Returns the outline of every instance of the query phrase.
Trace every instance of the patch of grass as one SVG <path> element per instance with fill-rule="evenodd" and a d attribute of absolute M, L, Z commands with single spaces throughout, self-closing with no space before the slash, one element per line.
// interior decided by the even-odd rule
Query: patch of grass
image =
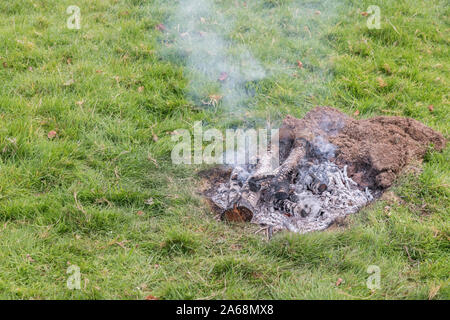
<path fill-rule="evenodd" d="M 141 299 L 150 294 L 163 299 L 313 299 L 449 299 L 449 184 L 449 149 L 427 155 L 420 173 L 404 175 L 391 190 L 398 199 L 380 200 L 350 218 L 346 228 L 304 235 L 280 233 L 269 243 L 256 233 L 257 226 L 218 223 L 197 192 L 199 166 L 171 165 L 172 131 L 182 128 L 191 130 L 197 120 L 209 127 L 226 128 L 264 126 L 268 118 L 275 126 L 288 114 L 300 117 L 316 105 L 331 105 L 351 115 L 358 109 L 360 119 L 377 115 L 410 116 L 449 136 L 449 8 L 444 1 L 290 1 L 286 0 L 214 1 L 225 17 L 233 22 L 225 38 L 237 45 L 245 45 L 267 70 L 266 78 L 245 84 L 250 96 L 247 110 L 229 112 L 220 105 L 208 108 L 198 103 L 205 97 L 191 95 L 185 56 L 168 56 L 164 34 L 154 28 L 175 13 L 176 1 L 108 0 L 77 0 L 82 16 L 82 29 L 70 30 L 66 27 L 68 0 L 18 1 L 0 2 L 0 248 L 0 297 L 7 299 Z M 381 8 L 381 30 L 369 30 L 362 12 L 375 3 Z M 381 267 L 381 288 L 371 292 L 366 285 L 369 264 Z M 81 290 L 69 290 L 66 285 L 69 265 L 81 267 Z M 49 131 L 56 131 L 56 136 L 48 138 Z M 297 59 L 304 64 L 298 69 Z"/>

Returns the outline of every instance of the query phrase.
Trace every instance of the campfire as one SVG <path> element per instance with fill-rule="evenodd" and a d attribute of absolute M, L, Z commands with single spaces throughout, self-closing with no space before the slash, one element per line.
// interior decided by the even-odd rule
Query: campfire
<path fill-rule="evenodd" d="M 212 184 L 206 194 L 218 211 L 221 219 L 229 221 L 250 222 L 267 227 L 268 234 L 285 229 L 293 232 L 302 233 L 326 229 L 338 219 L 357 212 L 363 207 L 381 195 L 383 191 L 393 183 L 396 177 L 413 160 L 421 160 L 431 144 L 436 150 L 442 150 L 446 143 L 442 135 L 412 119 L 397 117 L 378 117 L 371 119 L 357 121 L 334 109 L 326 107 L 318 107 L 311 111 L 301 120 L 288 116 L 279 131 L 279 144 L 271 146 L 270 150 L 259 157 L 255 163 L 234 166 L 227 174 L 226 180 Z M 275 156 L 279 158 L 279 166 L 273 166 Z"/>

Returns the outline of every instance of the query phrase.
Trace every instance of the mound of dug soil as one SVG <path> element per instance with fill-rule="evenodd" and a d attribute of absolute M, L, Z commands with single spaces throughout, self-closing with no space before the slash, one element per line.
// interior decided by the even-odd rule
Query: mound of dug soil
<path fill-rule="evenodd" d="M 334 156 L 331 160 L 342 168 L 347 164 L 348 176 L 362 187 L 368 187 L 372 189 L 384 189 L 390 186 L 405 166 L 413 160 L 421 160 L 430 146 L 440 152 L 445 146 L 447 140 L 439 133 L 412 118 L 380 116 L 364 120 L 356 120 L 331 107 L 317 107 L 306 114 L 305 118 L 299 119 L 290 116 L 286 117 L 280 130 L 280 151 L 281 159 L 294 146 L 299 138 L 305 136 L 305 132 L 314 137 L 319 136 L 336 147 Z"/>

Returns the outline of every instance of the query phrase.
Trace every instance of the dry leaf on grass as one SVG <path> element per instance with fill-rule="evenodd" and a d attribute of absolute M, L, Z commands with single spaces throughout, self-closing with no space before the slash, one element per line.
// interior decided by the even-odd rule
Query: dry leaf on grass
<path fill-rule="evenodd" d="M 387 83 L 382 79 L 384 78 L 378 77 L 377 80 L 379 87 L 380 87 L 382 88 L 387 86 Z"/>
<path fill-rule="evenodd" d="M 221 73 L 218 80 L 221 81 L 225 81 L 228 77 L 228 73 L 226 72 L 221 72 Z"/>
<path fill-rule="evenodd" d="M 52 130 L 48 132 L 47 137 L 50 139 L 52 139 L 56 137 L 57 136 L 57 132 L 54 130 Z"/>
<path fill-rule="evenodd" d="M 205 105 L 211 105 L 215 107 L 220 101 L 221 99 L 222 101 L 223 96 L 214 94 L 213 94 L 208 97 L 210 99 L 207 101 L 203 101 L 201 102 Z"/>
<path fill-rule="evenodd" d="M 430 112 L 433 112 L 434 110 L 434 106 L 433 105 L 429 105 L 428 108 Z"/>
<path fill-rule="evenodd" d="M 150 153 L 148 153 L 147 158 L 148 160 L 153 162 L 157 168 L 159 167 L 156 159 L 153 158 Z"/>
<path fill-rule="evenodd" d="M 441 285 L 436 285 L 438 286 L 432 286 L 429 292 L 429 294 L 428 299 L 431 300 L 436 296 L 439 291 L 441 287 Z"/>
<path fill-rule="evenodd" d="M 145 300 L 158 300 L 160 299 L 152 295 L 149 295 L 145 297 Z"/>
<path fill-rule="evenodd" d="M 160 23 L 161 24 L 158 24 L 155 28 L 160 31 L 163 32 L 167 29 L 166 28 L 164 24 Z"/>

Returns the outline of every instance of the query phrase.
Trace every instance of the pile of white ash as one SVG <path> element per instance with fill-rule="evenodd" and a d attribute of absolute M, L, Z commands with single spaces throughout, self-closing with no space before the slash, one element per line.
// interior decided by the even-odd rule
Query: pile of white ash
<path fill-rule="evenodd" d="M 214 204 L 222 210 L 222 219 L 230 221 L 247 221 L 268 227 L 269 234 L 285 229 L 299 233 L 325 229 L 337 219 L 356 212 L 374 198 L 368 188 L 362 189 L 352 179 L 347 176 L 347 167 L 341 169 L 327 158 L 332 157 L 333 147 L 320 139 L 314 139 L 312 143 L 305 140 L 296 148 L 292 148 L 290 153 L 281 165 L 273 170 L 269 169 L 268 160 L 270 153 L 258 161 L 256 165 L 250 165 L 234 166 L 228 182 L 220 184 L 211 198 Z"/>

